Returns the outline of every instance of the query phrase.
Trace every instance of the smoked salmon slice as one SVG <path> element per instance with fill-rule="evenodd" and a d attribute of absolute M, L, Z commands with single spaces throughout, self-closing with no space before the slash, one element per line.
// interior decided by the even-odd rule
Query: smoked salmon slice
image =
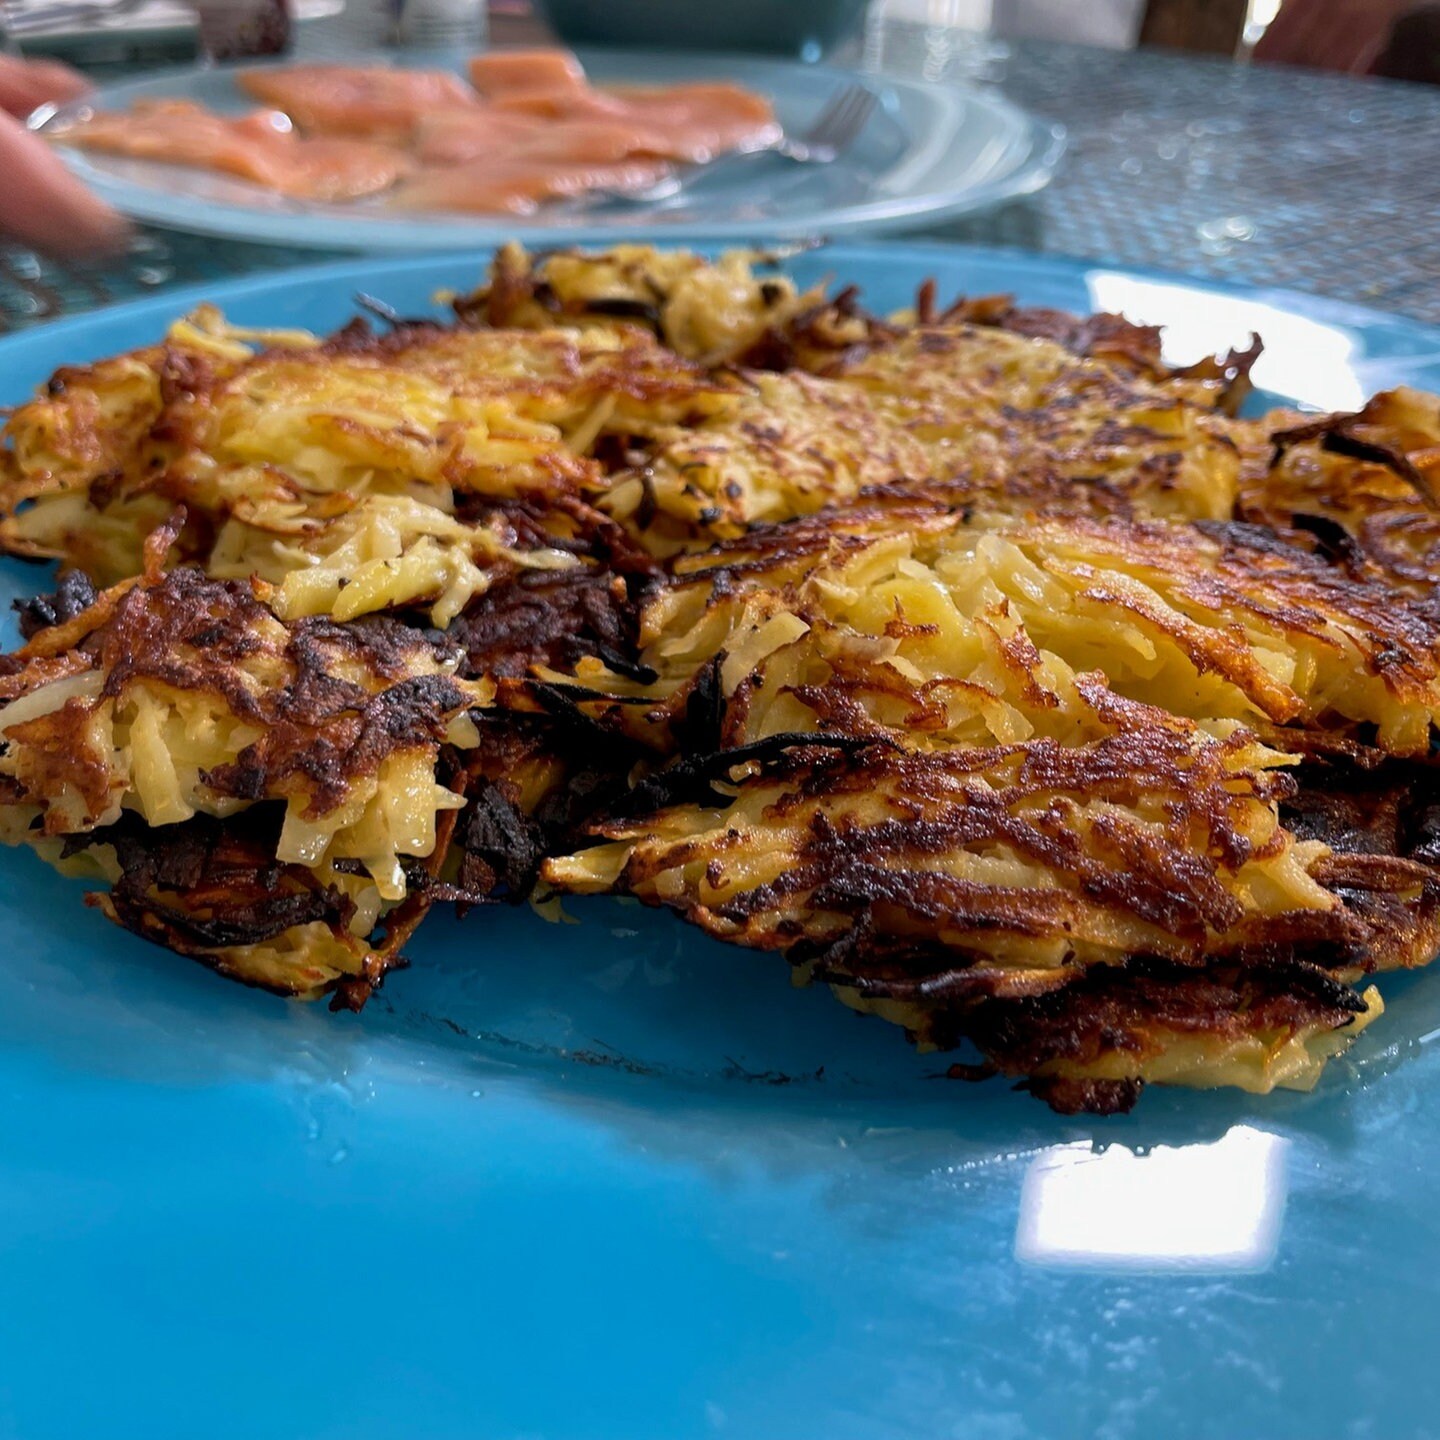
<path fill-rule="evenodd" d="M 542 161 L 616 162 L 632 158 L 674 159 L 663 132 L 654 127 L 614 121 L 544 121 L 536 117 L 486 109 L 481 115 L 440 116 L 420 124 L 411 150 L 426 165 L 461 164 L 503 153 L 508 159 L 531 158 Z"/>
<path fill-rule="evenodd" d="M 530 214 L 545 201 L 578 195 L 595 189 L 634 190 L 653 183 L 669 171 L 665 163 L 635 159 L 611 163 L 587 163 L 580 161 L 545 161 L 525 156 L 501 156 L 457 166 L 420 170 L 387 198 L 390 205 L 401 209 L 489 214 Z"/>
<path fill-rule="evenodd" d="M 495 97 L 491 102 L 494 111 L 546 120 L 555 125 L 609 127 L 629 125 L 636 136 L 637 151 L 687 163 L 702 163 L 731 150 L 756 150 L 779 141 L 782 131 L 767 100 L 735 87 L 693 85 L 624 93 L 598 90 L 555 92 L 523 92 Z"/>
<path fill-rule="evenodd" d="M 556 47 L 492 51 L 475 56 L 469 62 L 470 79 L 477 90 L 487 98 L 503 94 L 574 91 L 584 90 L 587 85 L 585 73 L 577 58 L 570 52 Z"/>
<path fill-rule="evenodd" d="M 704 82 L 652 88 L 614 86 L 603 92 L 607 97 L 620 101 L 634 120 L 664 134 L 675 157 L 701 161 L 732 150 L 755 150 L 777 143 L 783 135 L 769 100 L 740 86 L 726 83 Z"/>
<path fill-rule="evenodd" d="M 59 139 L 81 147 L 134 158 L 198 167 L 236 176 L 283 195 L 325 201 L 354 199 L 390 188 L 414 163 L 400 150 L 363 141 L 300 138 L 283 112 L 260 110 L 238 118 L 222 117 L 191 101 L 139 101 L 129 114 L 98 114 L 61 132 Z"/>
<path fill-rule="evenodd" d="M 289 115 L 298 128 L 307 134 L 384 139 L 403 143 L 409 141 L 420 119 L 439 112 L 472 110 L 480 104 L 476 96 L 460 77 L 445 71 L 321 65 L 301 65 L 241 71 L 235 81 L 250 96 Z"/>
<path fill-rule="evenodd" d="M 495 109 L 568 123 L 633 127 L 638 138 L 634 152 L 687 162 L 703 162 L 731 149 L 759 149 L 776 142 L 782 135 L 769 100 L 736 84 L 703 82 L 660 87 L 621 86 L 592 87 L 576 57 L 566 50 L 496 51 L 472 58 L 469 68 L 472 81 Z"/>
<path fill-rule="evenodd" d="M 532 140 L 544 131 L 547 123 L 532 116 L 501 111 L 486 105 L 469 110 L 444 111 L 419 120 L 411 144 L 411 152 L 425 165 L 461 164 Z"/>
<path fill-rule="evenodd" d="M 637 152 L 658 155 L 678 162 L 702 163 L 733 150 L 756 150 L 775 143 L 783 133 L 767 107 L 762 116 L 706 97 L 675 96 L 658 91 L 653 99 L 623 99 L 601 92 L 591 91 L 578 94 L 539 93 L 497 98 L 493 103 L 494 111 L 545 120 L 553 125 L 609 127 L 629 126 L 636 139 Z"/>

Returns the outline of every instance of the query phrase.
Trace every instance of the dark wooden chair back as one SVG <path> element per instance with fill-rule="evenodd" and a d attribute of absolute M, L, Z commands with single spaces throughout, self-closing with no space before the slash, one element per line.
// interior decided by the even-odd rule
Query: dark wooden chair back
<path fill-rule="evenodd" d="M 1147 0 L 1139 38 L 1140 45 L 1176 48 L 1196 52 L 1231 55 L 1237 52 L 1243 35 L 1249 0 Z"/>

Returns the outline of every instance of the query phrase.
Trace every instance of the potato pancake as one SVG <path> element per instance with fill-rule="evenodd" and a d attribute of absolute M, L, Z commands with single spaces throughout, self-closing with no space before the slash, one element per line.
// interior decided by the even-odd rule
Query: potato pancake
<path fill-rule="evenodd" d="M 246 982 L 359 1006 L 430 907 L 605 892 L 667 909 L 723 941 L 773 951 L 856 1009 L 893 1021 L 963 1078 L 1005 1074 L 1064 1111 L 1128 1109 L 1146 1083 L 1304 1088 L 1384 1008 L 1369 975 L 1428 963 L 1440 947 L 1440 610 L 1440 400 L 1406 390 L 1379 395 L 1355 415 L 1238 417 L 1259 346 L 1175 368 L 1154 328 L 921 289 L 911 310 L 880 317 L 851 289 L 799 288 L 760 253 L 706 258 L 639 247 L 531 256 L 511 245 L 448 321 L 355 322 L 334 336 L 237 330 L 204 309 L 148 349 L 62 372 L 7 420 L 0 456 L 0 545 L 62 562 L 57 591 L 23 607 L 24 647 L 0 661 L 0 836 L 105 884 L 97 903 L 125 927 Z"/>
<path fill-rule="evenodd" d="M 374 984 L 394 954 L 372 940 L 384 919 L 430 889 L 423 871 L 465 800 L 440 778 L 450 753 L 479 743 L 471 709 L 489 702 L 487 687 L 455 678 L 462 657 L 452 645 L 385 618 L 347 626 L 316 618 L 282 622 L 250 583 L 215 580 L 190 567 L 161 574 L 153 564 L 148 574 L 101 593 L 74 614 L 59 616 L 1 664 L 0 833 L 112 882 L 100 905 L 115 920 L 251 982 L 293 994 L 315 994 L 346 978 Z M 162 530 L 152 550 L 152 562 L 173 534 Z"/>
<path fill-rule="evenodd" d="M 62 559 L 107 584 L 137 573 L 145 537 L 178 506 L 185 506 L 188 522 L 177 542 L 177 557 L 240 575 L 251 569 L 275 579 L 296 564 L 278 552 L 286 545 L 305 544 L 369 499 L 407 499 L 450 514 L 463 498 L 572 502 L 604 484 L 590 450 L 607 433 L 644 434 L 673 420 L 724 406 L 738 387 L 734 380 L 709 375 L 637 332 L 504 332 L 409 324 L 377 337 L 362 321 L 324 343 L 302 334 L 272 335 L 259 351 L 212 313 L 177 324 L 163 345 L 55 376 L 46 394 L 10 415 L 0 492 L 0 542 L 13 553 Z"/>

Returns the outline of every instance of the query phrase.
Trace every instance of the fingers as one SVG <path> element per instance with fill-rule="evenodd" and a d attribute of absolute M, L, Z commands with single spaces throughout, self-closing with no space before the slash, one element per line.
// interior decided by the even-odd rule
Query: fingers
<path fill-rule="evenodd" d="M 0 110 L 22 118 L 47 101 L 63 102 L 77 98 L 91 88 L 84 76 L 57 61 L 25 60 L 11 56 L 0 55 Z"/>
<path fill-rule="evenodd" d="M 72 101 L 91 88 L 83 76 L 59 62 L 26 60 L 0 55 L 0 154 L 0 238 L 7 237 L 60 256 L 102 253 L 122 247 L 128 234 L 127 224 L 69 173 L 43 140 L 26 132 L 14 117 L 24 117 L 42 103 Z"/>
<path fill-rule="evenodd" d="M 65 256 L 110 252 L 123 246 L 128 234 L 128 224 L 73 177 L 44 141 L 29 133 L 16 121 L 0 114 L 0 204 L 0 237 L 9 237 L 31 247 Z"/>

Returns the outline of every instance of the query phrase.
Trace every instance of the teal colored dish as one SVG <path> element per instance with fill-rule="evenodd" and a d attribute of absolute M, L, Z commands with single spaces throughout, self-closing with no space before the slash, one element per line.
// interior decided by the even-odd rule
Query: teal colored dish
<path fill-rule="evenodd" d="M 70 168 L 122 213 L 174 229 L 255 241 L 342 250 L 415 251 L 495 245 L 510 237 L 537 244 L 708 238 L 785 237 L 902 228 L 986 208 L 1044 186 L 1064 152 L 1064 130 L 1042 123 L 990 91 L 874 77 L 867 80 L 883 101 L 845 155 L 831 164 L 803 166 L 764 155 L 696 184 L 684 203 L 600 207 L 582 202 L 552 205 L 527 219 L 388 211 L 376 200 L 337 206 L 291 200 L 238 180 L 192 169 L 58 147 Z M 747 56 L 598 50 L 579 53 L 596 82 L 662 83 L 710 78 L 737 81 L 771 98 L 786 132 L 801 135 L 853 75 L 830 68 Z M 110 85 L 67 107 L 45 107 L 30 118 L 32 127 L 46 133 L 86 108 L 116 111 L 144 98 L 190 98 L 224 113 L 254 107 L 234 84 L 232 68 L 177 70 Z M 469 52 L 413 53 L 413 63 L 461 69 Z"/>
<path fill-rule="evenodd" d="M 1389 1009 L 1310 1095 L 1149 1090 L 1131 1117 L 1065 1120 L 999 1084 L 947 1083 L 888 1026 L 854 1015 L 817 990 L 792 990 L 783 961 L 716 945 L 669 918 L 611 902 L 575 905 L 569 927 L 507 909 L 428 921 L 403 971 L 358 1018 L 248 993 L 113 928 L 28 852 L 0 851 L 0 1093 L 5 1097 L 0 1182 L 0 1432 L 29 1440 L 314 1437 L 330 1440 L 916 1440 L 1121 1440 L 1435 1436 L 1440 1399 L 1434 1271 L 1440 1262 L 1440 973 L 1385 981 Z M 1034 305 L 1123 308 L 1137 319 L 1170 323 L 1179 353 L 1192 356 L 1263 332 L 1271 345 L 1256 375 L 1270 395 L 1329 407 L 1398 381 L 1440 389 L 1440 332 L 1339 304 L 1003 253 L 895 245 L 830 249 L 795 260 L 796 274 L 858 282 L 876 306 L 899 306 L 932 274 L 943 294 L 1011 291 Z M 171 316 L 204 298 L 243 323 L 335 327 L 353 315 L 357 291 L 424 314 L 436 289 L 471 284 L 479 263 L 471 257 L 355 262 L 171 294 L 0 340 L 0 403 L 17 402 L 56 368 L 155 340 Z M 45 569 L 0 563 L 5 599 L 42 588 Z"/>
<path fill-rule="evenodd" d="M 772 0 L 730 0 L 722 6 L 671 0 L 608 0 L 601 6 L 586 0 L 537 0 L 536 10 L 561 39 L 570 44 L 583 44 L 761 51 L 815 60 L 858 28 L 867 7 L 866 0 L 788 0 L 779 6 Z"/>

